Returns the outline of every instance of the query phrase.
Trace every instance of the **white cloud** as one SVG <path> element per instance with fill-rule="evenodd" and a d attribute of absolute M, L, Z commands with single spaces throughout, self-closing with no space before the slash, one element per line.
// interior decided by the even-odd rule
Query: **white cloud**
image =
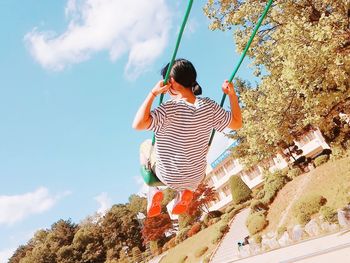
<path fill-rule="evenodd" d="M 35 190 L 37 191 L 27 193 L 20 195 L 4 195 L 0 196 L 0 225 L 5 224 L 10 225 L 23 220 L 31 215 L 43 213 L 53 207 L 57 202 L 57 201 L 70 193 L 68 192 L 55 196 L 50 195 L 47 188 L 42 187 Z"/>
<path fill-rule="evenodd" d="M 112 200 L 109 198 L 107 193 L 104 192 L 94 198 L 99 204 L 100 207 L 99 208 L 97 212 L 97 213 L 102 214 L 102 215 L 106 213 L 107 210 L 111 208 L 112 204 Z"/>
<path fill-rule="evenodd" d="M 9 258 L 11 257 L 16 249 L 14 248 L 8 248 L 10 249 L 5 249 L 0 251 L 0 263 L 7 263 Z"/>
<path fill-rule="evenodd" d="M 134 179 L 139 188 L 138 193 L 137 191 L 137 195 L 142 196 L 140 197 L 145 197 L 147 195 L 149 188 L 149 187 L 143 180 L 141 176 L 141 175 L 139 176 L 134 176 Z"/>
<path fill-rule="evenodd" d="M 25 40 L 32 55 L 44 68 L 55 70 L 63 70 L 66 66 L 88 60 L 95 53 L 101 51 L 108 51 L 112 61 L 116 60 L 124 54 L 128 54 L 128 61 L 125 70 L 126 75 L 131 78 L 135 78 L 147 68 L 163 51 L 168 41 L 168 34 L 171 23 L 171 13 L 166 4 L 165 0 L 73 0 L 68 0 L 65 9 L 65 14 L 69 23 L 66 31 L 59 35 L 52 31 L 41 31 L 37 28 L 26 34 Z"/>

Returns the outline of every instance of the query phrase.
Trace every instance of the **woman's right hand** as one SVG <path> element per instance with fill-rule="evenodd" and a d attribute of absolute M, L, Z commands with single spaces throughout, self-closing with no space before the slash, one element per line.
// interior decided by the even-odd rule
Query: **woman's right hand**
<path fill-rule="evenodd" d="M 160 80 L 153 88 L 151 91 L 154 96 L 158 96 L 158 95 L 163 93 L 163 94 L 167 93 L 169 89 L 171 86 L 170 82 L 169 84 L 168 82 L 165 86 L 164 84 L 164 80 Z"/>

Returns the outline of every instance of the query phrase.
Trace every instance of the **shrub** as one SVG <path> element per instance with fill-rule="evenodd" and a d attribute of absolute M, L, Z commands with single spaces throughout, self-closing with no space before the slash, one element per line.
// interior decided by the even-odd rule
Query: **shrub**
<path fill-rule="evenodd" d="M 172 248 L 176 246 L 176 237 L 174 237 L 168 241 L 163 247 L 166 247 L 164 248 L 168 249 Z"/>
<path fill-rule="evenodd" d="M 260 211 L 249 215 L 246 222 L 246 225 L 251 236 L 259 232 L 265 228 L 268 224 L 268 222 L 266 219 L 266 217 L 264 211 Z"/>
<path fill-rule="evenodd" d="M 156 241 L 150 241 L 150 250 L 152 255 L 157 255 L 159 251 L 158 242 Z"/>
<path fill-rule="evenodd" d="M 329 156 L 327 155 L 323 155 L 319 156 L 314 159 L 314 163 L 316 167 L 317 167 L 325 163 L 329 160 Z"/>
<path fill-rule="evenodd" d="M 230 181 L 229 179 L 230 183 L 231 193 L 233 201 L 235 204 L 239 204 L 249 199 L 251 195 L 252 191 L 250 189 L 243 181 L 240 176 L 231 176 Z"/>
<path fill-rule="evenodd" d="M 210 261 L 210 254 L 206 256 L 203 258 L 203 263 L 209 263 Z"/>
<path fill-rule="evenodd" d="M 210 219 L 208 223 L 208 226 L 210 226 L 214 224 L 215 224 L 220 221 L 220 218 L 212 218 L 214 219 Z"/>
<path fill-rule="evenodd" d="M 186 261 L 188 257 L 187 255 L 183 255 L 185 256 L 181 256 L 179 259 L 178 263 L 182 263 L 186 262 Z"/>
<path fill-rule="evenodd" d="M 190 237 L 194 235 L 200 231 L 201 229 L 201 224 L 198 222 L 196 222 L 190 229 L 187 234 L 189 238 Z"/>
<path fill-rule="evenodd" d="M 265 194 L 263 199 L 262 200 L 263 203 L 267 204 L 271 203 L 277 194 L 279 190 L 283 188 L 283 187 L 287 182 L 288 181 L 286 176 L 281 175 L 278 173 L 272 173 L 274 174 L 268 173 L 266 176 L 264 187 L 264 190 Z"/>
<path fill-rule="evenodd" d="M 286 226 L 282 226 L 277 229 L 277 235 L 279 239 L 282 235 L 283 235 L 286 230 L 287 232 L 287 227 Z"/>
<path fill-rule="evenodd" d="M 291 178 L 291 180 L 295 178 L 301 174 L 302 174 L 302 170 L 298 167 L 294 167 L 296 168 L 291 168 L 293 169 L 289 170 L 287 175 L 290 180 Z"/>
<path fill-rule="evenodd" d="M 140 262 L 142 259 L 142 255 L 140 249 L 138 247 L 134 247 L 133 246 L 132 251 L 133 262 Z"/>
<path fill-rule="evenodd" d="M 268 210 L 268 208 L 266 204 L 260 200 L 253 200 L 250 205 L 251 210 L 256 211 L 254 212 L 264 211 Z"/>
<path fill-rule="evenodd" d="M 176 241 L 175 239 L 176 244 L 178 244 L 184 241 L 188 237 L 187 234 L 190 229 L 189 225 L 188 227 L 184 228 L 185 229 L 180 230 L 176 236 Z"/>
<path fill-rule="evenodd" d="M 319 212 L 321 207 L 328 201 L 325 198 L 320 195 L 309 195 L 301 198 L 299 200 L 294 206 L 293 209 L 293 214 L 294 216 L 297 220 L 299 224 L 304 225 L 309 221 L 310 221 L 312 215 Z"/>
<path fill-rule="evenodd" d="M 206 251 L 207 253 L 208 247 L 206 246 L 204 247 L 203 247 L 195 251 L 195 257 L 198 258 L 205 254 Z"/>
<path fill-rule="evenodd" d="M 179 220 L 179 229 L 181 230 L 189 226 L 196 221 L 196 217 L 195 216 L 191 216 L 186 213 L 179 215 L 178 222 Z"/>
<path fill-rule="evenodd" d="M 233 210 L 229 213 L 229 218 L 230 220 L 235 217 L 238 212 L 239 211 L 235 209 Z"/>
<path fill-rule="evenodd" d="M 235 206 L 236 205 L 232 204 L 230 205 L 225 209 L 225 213 L 227 213 L 227 214 L 231 212 L 231 211 L 235 209 Z"/>
<path fill-rule="evenodd" d="M 230 227 L 226 224 L 220 224 L 218 229 L 219 231 L 220 232 L 224 234 L 227 232 L 228 232 L 229 228 Z"/>
<path fill-rule="evenodd" d="M 337 211 L 334 209 L 328 206 L 322 206 L 320 210 L 320 214 L 323 216 L 324 220 L 330 223 L 336 223 L 338 219 L 337 218 Z"/>
<path fill-rule="evenodd" d="M 261 234 L 256 234 L 252 236 L 252 240 L 253 239 L 255 243 L 260 244 L 262 242 L 262 238 Z"/>
<path fill-rule="evenodd" d="M 212 219 L 221 217 L 223 213 L 222 212 L 218 210 L 213 210 L 215 211 L 211 211 L 206 214 L 203 221 L 205 223 L 203 224 L 209 225 L 209 221 Z"/>
<path fill-rule="evenodd" d="M 218 231 L 214 236 L 211 241 L 213 245 L 214 244 L 217 244 L 222 238 L 224 234 Z"/>

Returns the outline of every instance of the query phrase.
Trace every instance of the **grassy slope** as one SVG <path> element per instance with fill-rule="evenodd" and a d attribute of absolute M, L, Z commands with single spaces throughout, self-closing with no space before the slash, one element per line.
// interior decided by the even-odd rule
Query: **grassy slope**
<path fill-rule="evenodd" d="M 182 258 L 187 255 L 188 257 L 185 263 L 189 263 L 191 262 L 195 263 L 200 262 L 200 258 L 196 258 L 195 255 L 196 251 L 206 246 L 209 247 L 207 251 L 201 258 L 211 253 L 215 249 L 216 245 L 212 244 L 211 241 L 215 236 L 217 231 L 217 227 L 218 223 L 217 223 L 201 231 L 195 235 L 187 239 L 175 247 L 169 250 L 167 255 L 161 260 L 161 263 L 177 263 Z"/>
<path fill-rule="evenodd" d="M 297 190 L 304 182 L 307 176 L 309 177 L 304 189 L 298 198 L 310 194 L 319 194 L 327 198 L 327 205 L 334 208 L 340 208 L 347 204 L 350 200 L 350 157 L 332 162 L 329 162 L 319 167 L 307 174 L 301 176 L 288 183 L 279 193 L 270 208 L 268 215 L 269 225 L 264 232 L 268 232 L 272 230 L 276 230 L 280 218 L 282 213 L 287 207 L 297 192 Z M 287 226 L 297 224 L 289 211 L 285 225 Z"/>

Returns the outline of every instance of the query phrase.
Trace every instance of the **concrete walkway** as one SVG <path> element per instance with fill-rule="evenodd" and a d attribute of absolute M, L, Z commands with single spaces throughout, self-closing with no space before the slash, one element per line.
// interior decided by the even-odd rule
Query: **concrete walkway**
<path fill-rule="evenodd" d="M 248 217 L 250 209 L 246 209 L 241 212 L 237 214 L 233 221 L 231 223 L 229 232 L 225 236 L 223 240 L 220 244 L 214 256 L 210 262 L 213 263 L 221 263 L 230 262 L 234 259 L 238 259 L 238 250 L 237 243 L 243 241 L 244 237 L 248 236 L 249 232 L 245 226 L 246 218 Z"/>
<path fill-rule="evenodd" d="M 262 254 L 239 260 L 233 258 L 228 262 L 243 263 L 289 263 L 293 262 L 304 263 L 327 263 L 332 262 L 337 263 L 350 262 L 350 230 L 346 230 L 337 233 L 303 242 L 275 250 Z"/>

